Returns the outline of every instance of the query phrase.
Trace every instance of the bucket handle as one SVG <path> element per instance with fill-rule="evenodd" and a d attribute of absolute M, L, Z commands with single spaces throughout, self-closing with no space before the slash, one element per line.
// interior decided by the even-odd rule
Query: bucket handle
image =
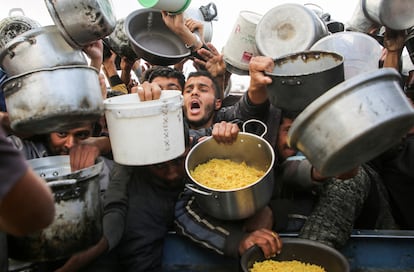
<path fill-rule="evenodd" d="M 23 16 L 25 16 L 25 14 L 22 8 L 11 8 L 9 11 L 8 16 L 9 14 L 9 17 L 13 16 L 13 13 L 18 13 Z"/>
<path fill-rule="evenodd" d="M 247 124 L 252 122 L 256 122 L 260 124 L 264 127 L 264 132 L 259 136 L 263 138 L 263 137 L 267 132 L 267 127 L 265 123 L 259 120 L 255 119 L 250 119 L 246 121 L 245 121 L 242 126 L 243 132 L 246 132 L 246 126 Z"/>
<path fill-rule="evenodd" d="M 189 183 L 185 184 L 185 187 L 191 190 L 192 191 L 202 195 L 209 196 L 213 195 L 212 194 L 212 192 L 206 192 L 201 190 L 197 188 L 196 189 L 194 184 L 187 184 Z"/>

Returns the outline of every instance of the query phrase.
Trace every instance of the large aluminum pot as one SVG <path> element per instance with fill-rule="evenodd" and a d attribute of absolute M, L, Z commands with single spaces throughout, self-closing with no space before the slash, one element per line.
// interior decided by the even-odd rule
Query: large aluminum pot
<path fill-rule="evenodd" d="M 378 70 L 361 74 L 339 84 L 322 95 L 310 104 L 294 121 L 288 133 L 288 144 L 292 147 L 298 149 L 307 157 L 314 167 L 320 171 L 323 176 L 334 176 L 348 171 L 374 158 L 385 151 L 400 140 L 414 125 L 414 109 L 400 87 L 401 77 L 395 69 L 389 68 L 383 68 Z"/>
<path fill-rule="evenodd" d="M 173 32 L 166 26 L 162 19 L 161 11 L 154 9 L 140 9 L 134 11 L 127 16 L 125 20 L 125 31 L 131 43 L 133 49 L 137 55 L 154 65 L 172 65 L 180 62 L 191 55 L 191 50 L 185 47 L 184 42 Z"/>
<path fill-rule="evenodd" d="M 414 11 L 414 3 L 410 0 L 362 0 L 362 8 L 365 15 L 368 18 L 380 25 L 383 25 L 395 30 L 404 30 L 414 26 L 414 19 L 413 15 Z"/>
<path fill-rule="evenodd" d="M 81 49 L 75 49 L 66 42 L 56 26 L 50 25 L 51 26 L 40 27 L 30 30 L 16 37 L 6 44 L 0 54 L 0 65 L 9 77 L 44 68 L 50 68 L 58 66 L 73 65 L 89 65 Z"/>
<path fill-rule="evenodd" d="M 80 170 L 72 172 L 70 166 L 69 156 L 53 156 L 38 159 L 28 160 L 29 164 L 34 170 L 37 173 L 46 180 L 53 193 L 55 200 L 55 208 L 56 212 L 54 221 L 47 228 L 26 236 L 20 237 L 9 236 L 8 242 L 9 252 L 9 257 L 17 260 L 38 262 L 59 260 L 69 257 L 74 253 L 81 251 L 96 243 L 102 237 L 101 205 L 99 175 L 103 168 L 103 163 L 102 159 L 98 158 L 97 163 L 90 167 Z"/>
<path fill-rule="evenodd" d="M 275 106 L 284 110 L 295 112 L 300 112 L 315 99 L 336 85 L 344 81 L 344 61 L 342 56 L 334 52 L 318 51 L 307 51 L 296 53 L 279 58 L 274 60 L 275 66 L 272 72 L 265 73 L 272 78 L 272 83 L 267 86 L 268 97 L 271 103 Z"/>
<path fill-rule="evenodd" d="M 261 137 L 254 134 L 244 132 L 240 132 L 235 142 L 230 145 L 218 144 L 215 139 L 211 137 L 199 143 L 191 149 L 186 158 L 185 165 L 188 175 L 195 184 L 186 184 L 186 187 L 192 190 L 195 194 L 195 198 L 200 207 L 207 213 L 216 218 L 227 220 L 235 220 L 247 218 L 265 206 L 272 196 L 274 182 L 272 172 L 272 170 L 275 158 L 273 149 L 268 142 Z M 265 175 L 253 183 L 244 187 L 225 190 L 220 190 L 212 189 L 200 183 L 191 176 L 191 171 L 198 165 L 206 162 L 213 158 L 224 159 L 229 159 L 238 163 L 244 162 L 248 165 L 264 171 Z"/>
<path fill-rule="evenodd" d="M 103 113 L 103 101 L 98 76 L 98 71 L 90 66 L 78 65 L 64 66 L 37 70 L 9 78 L 0 86 L 4 92 L 7 107 L 12 129 L 18 132 L 33 134 L 38 134 L 49 133 L 55 131 L 64 131 L 81 125 L 85 123 L 98 120 Z"/>
<path fill-rule="evenodd" d="M 48 11 L 55 23 L 68 43 L 75 47 L 81 48 L 110 34 L 114 30 L 116 23 L 116 18 L 113 11 L 112 1 L 108 0 L 45 0 Z"/>
<path fill-rule="evenodd" d="M 314 11 L 303 5 L 292 3 L 288 3 L 274 7 L 265 13 L 257 25 L 256 30 L 256 41 L 257 47 L 261 55 L 277 58 L 286 55 L 307 50 L 319 39 L 329 34 L 326 24 L 322 21 Z"/>
<path fill-rule="evenodd" d="M 295 260 L 300 262 L 318 265 L 325 269 L 325 271 L 332 272 L 350 272 L 350 266 L 345 256 L 335 249 L 319 242 L 298 238 L 282 238 L 283 246 L 281 253 L 271 258 L 271 260 L 278 261 L 291 261 Z M 267 260 L 259 246 L 253 246 L 246 251 L 241 257 L 240 261 L 241 267 L 243 272 L 248 272 L 252 269 L 255 262 L 261 262 Z"/>

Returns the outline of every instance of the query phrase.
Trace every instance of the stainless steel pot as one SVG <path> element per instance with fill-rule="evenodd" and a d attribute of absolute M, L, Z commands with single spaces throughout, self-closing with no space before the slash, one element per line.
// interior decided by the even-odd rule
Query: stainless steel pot
<path fill-rule="evenodd" d="M 69 156 L 53 156 L 37 159 L 29 160 L 29 165 L 41 176 L 45 178 L 54 195 L 56 213 L 55 218 L 51 225 L 41 231 L 22 237 L 9 236 L 8 243 L 9 253 L 9 257 L 17 260 L 33 262 L 53 261 L 66 258 L 96 243 L 102 237 L 101 209 L 101 205 L 99 175 L 103 168 L 103 163 L 102 159 L 98 158 L 97 163 L 90 167 L 78 171 L 72 172 L 70 166 Z"/>
<path fill-rule="evenodd" d="M 412 1 L 408 0 L 361 0 L 362 9 L 366 17 L 380 25 L 383 25 L 395 30 L 404 30 L 414 26 L 414 17 L 412 16 L 414 12 L 414 5 Z"/>
<path fill-rule="evenodd" d="M 134 11 L 127 16 L 125 20 L 125 31 L 131 43 L 133 49 L 137 55 L 154 65 L 172 65 L 178 63 L 191 55 L 191 50 L 185 47 L 184 42 L 173 32 L 166 26 L 162 19 L 161 11 L 154 9 L 140 9 Z"/>
<path fill-rule="evenodd" d="M 66 42 L 56 26 L 50 25 L 51 26 L 40 27 L 30 30 L 16 37 L 6 44 L 0 54 L 0 65 L 9 77 L 22 74 L 28 72 L 39 69 L 57 67 L 55 66 L 76 65 L 89 65 L 81 49 L 75 49 Z"/>
<path fill-rule="evenodd" d="M 191 149 L 186 158 L 185 165 L 188 175 L 195 184 L 186 184 L 186 187 L 194 192 L 196 200 L 200 207 L 207 213 L 217 218 L 227 220 L 236 220 L 246 218 L 252 215 L 266 205 L 272 196 L 274 182 L 272 172 L 273 165 L 275 159 L 273 150 L 269 143 L 261 137 L 250 133 L 240 132 L 235 142 L 230 145 L 219 144 L 211 137 L 199 143 Z M 200 183 L 191 176 L 191 172 L 199 164 L 204 163 L 213 158 L 224 159 L 229 159 L 236 162 L 244 162 L 248 165 L 264 171 L 265 175 L 255 182 L 245 187 L 228 190 L 220 190 L 212 189 Z"/>
<path fill-rule="evenodd" d="M 318 265 L 325 269 L 325 271 L 332 272 L 350 272 L 350 266 L 345 256 L 335 249 L 321 243 L 314 241 L 298 238 L 282 238 L 283 247 L 281 253 L 271 258 L 271 260 L 280 261 L 290 261 L 295 260 L 306 263 Z M 241 257 L 240 261 L 241 267 L 243 272 L 249 272 L 255 262 L 260 262 L 266 260 L 261 249 L 257 246 L 253 246 L 246 251 Z"/>
<path fill-rule="evenodd" d="M 267 86 L 268 97 L 271 103 L 275 106 L 284 110 L 295 112 L 300 112 L 315 99 L 336 85 L 344 81 L 344 60 L 342 56 L 336 53 L 321 51 L 307 51 L 288 55 L 274 60 L 275 68 L 271 73 L 267 72 L 265 73 L 272 78 L 272 83 Z"/>
<path fill-rule="evenodd" d="M 404 94 L 400 85 L 401 77 L 395 69 L 389 68 L 384 68 L 361 74 L 343 82 L 329 90 L 314 101 L 295 119 L 288 133 L 288 144 L 292 147 L 298 149 L 307 157 L 314 167 L 320 171 L 323 176 L 334 176 L 348 171 L 361 164 L 374 158 L 398 142 L 414 125 L 414 109 Z"/>
<path fill-rule="evenodd" d="M 114 30 L 116 23 L 116 18 L 113 11 L 112 2 L 109 0 L 62 0 L 58 1 L 52 0 L 45 0 L 47 8 L 56 26 L 58 27 L 66 41 L 74 47 L 80 48 L 85 46 L 110 34 Z"/>
<path fill-rule="evenodd" d="M 292 3 L 287 3 L 274 7 L 265 13 L 257 25 L 255 36 L 257 47 L 261 55 L 277 58 L 290 54 L 307 50 L 319 39 L 329 34 L 327 26 L 318 16 L 313 10 L 303 5 Z"/>
<path fill-rule="evenodd" d="M 31 72 L 8 78 L 0 87 L 3 89 L 12 129 L 18 132 L 33 134 L 41 134 L 56 131 L 64 131 L 81 125 L 87 122 L 96 121 L 103 113 L 103 100 L 100 87 L 97 70 L 91 67 L 82 65 L 76 66 L 63 66 L 52 68 L 35 70 Z"/>

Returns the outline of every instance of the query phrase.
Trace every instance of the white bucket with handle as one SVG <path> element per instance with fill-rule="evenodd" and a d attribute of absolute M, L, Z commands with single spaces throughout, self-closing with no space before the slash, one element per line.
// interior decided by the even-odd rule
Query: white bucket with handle
<path fill-rule="evenodd" d="M 181 155 L 185 149 L 184 128 L 182 108 L 183 103 L 183 99 L 180 91 L 167 90 L 162 92 L 160 99 L 148 101 L 140 101 L 137 94 L 130 94 L 113 97 L 104 100 L 105 115 L 109 132 L 114 161 L 120 164 L 129 165 L 146 165 L 159 163 L 171 160 Z"/>
<path fill-rule="evenodd" d="M 223 58 L 226 63 L 227 67 L 226 67 L 230 72 L 241 75 L 248 75 L 249 71 L 249 65 L 250 59 L 254 56 L 258 56 L 259 52 L 256 46 L 256 38 L 255 40 L 256 27 L 262 16 L 262 15 L 249 11 L 241 11 L 230 35 L 223 49 Z"/>

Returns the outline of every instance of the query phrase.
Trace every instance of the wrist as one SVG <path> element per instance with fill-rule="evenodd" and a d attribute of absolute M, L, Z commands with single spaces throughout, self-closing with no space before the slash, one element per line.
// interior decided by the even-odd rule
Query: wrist
<path fill-rule="evenodd" d="M 192 34 L 192 37 L 189 43 L 185 43 L 185 47 L 189 49 L 191 49 L 192 52 L 194 52 L 203 47 L 204 45 L 201 40 L 199 36 L 195 34 Z"/>

